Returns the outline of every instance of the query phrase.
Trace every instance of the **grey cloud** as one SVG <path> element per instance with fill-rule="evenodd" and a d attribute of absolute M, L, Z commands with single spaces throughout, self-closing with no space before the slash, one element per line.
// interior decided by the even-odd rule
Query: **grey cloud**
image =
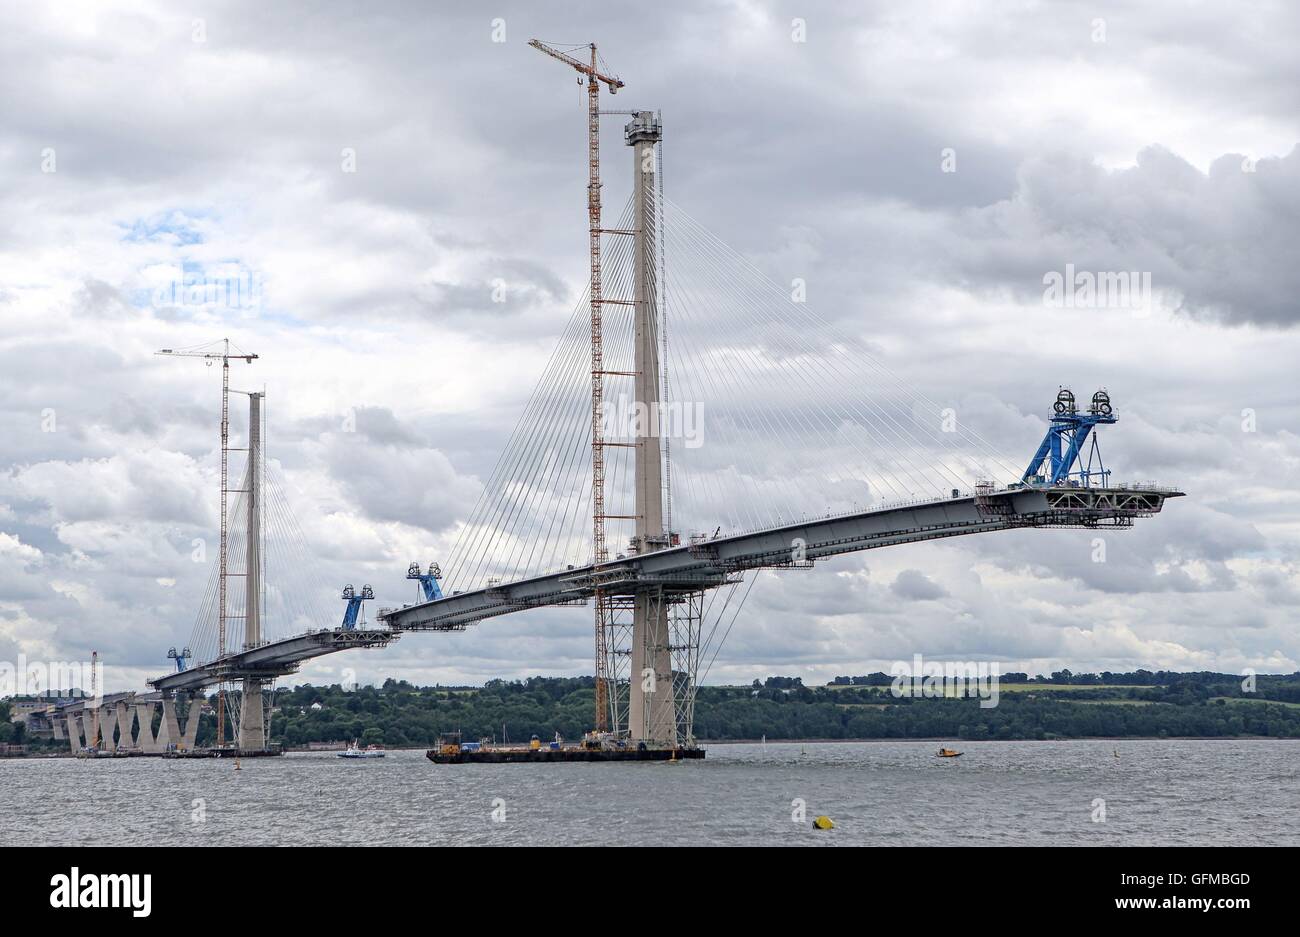
<path fill-rule="evenodd" d="M 1007 200 L 963 214 L 946 248 L 962 280 L 1004 288 L 1030 299 L 1044 294 L 1044 275 L 1052 271 L 1064 274 L 1067 262 L 1080 272 L 1150 272 L 1153 291 L 1179 310 L 1196 317 L 1218 318 L 1231 323 L 1290 327 L 1300 320 L 1300 310 L 1293 298 L 1300 292 L 1300 269 L 1292 262 L 1294 242 L 1300 237 L 1300 150 L 1293 149 L 1286 157 L 1259 160 L 1250 172 L 1242 171 L 1243 156 L 1225 154 L 1204 174 L 1168 150 L 1153 146 L 1138 154 L 1137 167 L 1110 172 L 1076 155 L 1034 159 L 1023 166 L 1015 193 Z"/>
<path fill-rule="evenodd" d="M 95 318 L 118 318 L 136 314 L 136 310 L 132 308 L 119 289 L 99 279 L 91 278 L 86 280 L 74 298 L 74 314 Z"/>
<path fill-rule="evenodd" d="M 1040 437 L 1057 383 L 1110 387 L 1122 417 L 1102 442 L 1117 478 L 1158 478 L 1189 490 L 1160 517 L 1109 538 L 1107 563 L 1090 562 L 1091 531 L 1029 531 L 843 557 L 806 571 L 761 576 L 709 679 L 742 678 L 778 670 L 833 674 L 920 652 L 1086 666 L 1223 666 L 1300 655 L 1293 626 L 1300 516 L 1294 362 L 1300 351 L 1294 300 L 1300 67 L 1284 37 L 1295 33 L 1294 10 L 1129 5 L 1090 0 L 999 14 L 981 6 L 919 7 L 904 17 L 828 3 L 549 9 L 503 2 L 510 42 L 494 45 L 482 11 L 397 2 L 376 7 L 242 3 L 207 12 L 208 43 L 191 43 L 189 18 L 101 4 L 77 31 L 50 13 L 1 14 L 0 59 L 10 93 L 0 98 L 5 282 L 0 285 L 0 526 L 43 554 L 41 562 L 0 563 L 0 579 L 15 605 L 0 623 L 0 654 L 11 630 L 76 655 L 95 645 L 119 662 L 123 681 L 156 673 L 166 647 L 188 636 L 210 570 L 188 559 L 190 539 L 215 535 L 217 372 L 148 356 L 227 334 L 265 356 L 236 383 L 269 387 L 270 457 L 282 467 L 319 583 L 294 582 L 332 620 L 343 581 L 372 581 L 385 602 L 409 598 L 406 562 L 444 560 L 516 420 L 528 388 L 586 283 L 584 117 L 573 76 L 523 45 L 530 36 L 592 38 L 630 85 L 614 105 L 664 109 L 666 194 L 784 286 L 805 277 L 811 305 L 1020 467 Z M 691 470 L 729 472 L 723 493 L 678 491 L 678 527 L 744 523 L 741 484 L 762 493 L 798 486 L 810 511 L 849 506 L 873 473 L 866 456 L 847 480 L 826 481 L 826 466 L 849 452 L 807 445 L 806 412 L 823 401 L 771 381 L 760 400 L 793 439 L 763 428 L 673 453 L 684 485 Z M 547 611 L 321 663 L 426 679 L 590 672 L 590 609 Z M 1178 304 L 1174 316 L 1052 315 L 1041 305 L 1042 275 L 1070 261 L 1080 268 L 1147 269 Z M 236 259 L 265 278 L 265 305 L 253 316 L 217 309 L 131 307 L 154 266 Z M 611 118 L 604 137 L 606 220 L 625 200 L 631 159 Z M 202 229 L 203 240 L 124 238 L 138 219 L 172 218 L 178 210 Z M 834 392 L 873 400 L 867 380 L 839 379 Z M 809 43 L 790 42 L 790 16 L 807 18 Z M 58 150 L 58 173 L 38 171 L 45 146 Z M 1094 16 L 1109 22 L 1105 45 L 1087 37 Z M 342 147 L 356 147 L 358 172 L 341 171 Z M 956 149 L 957 173 L 940 172 L 942 148 Z M 1258 432 L 1241 431 L 1241 409 L 1257 411 Z M 493 279 L 507 282 L 507 303 L 491 303 Z M 59 431 L 40 432 L 44 409 L 57 412 Z M 780 350 L 780 333 L 744 336 Z M 342 432 L 342 408 L 355 413 L 356 433 Z M 1237 152 L 1263 157 L 1245 174 Z"/>
<path fill-rule="evenodd" d="M 432 531 L 442 530 L 450 526 L 472 506 L 479 493 L 478 485 L 471 480 L 459 477 L 445 456 L 436 449 L 415 449 L 365 443 L 347 434 L 336 434 L 327 443 L 327 457 L 333 476 L 339 481 L 352 504 L 376 520 L 400 521 Z"/>
<path fill-rule="evenodd" d="M 947 591 L 919 570 L 907 569 L 899 573 L 890 587 L 894 593 L 904 598 L 920 601 L 940 599 L 948 595 Z"/>

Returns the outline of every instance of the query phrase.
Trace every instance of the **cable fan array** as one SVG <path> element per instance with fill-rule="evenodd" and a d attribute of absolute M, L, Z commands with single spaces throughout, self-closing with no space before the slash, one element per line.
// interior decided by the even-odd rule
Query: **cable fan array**
<path fill-rule="evenodd" d="M 754 530 L 820 516 L 968 490 L 981 478 L 1015 478 L 1017 469 L 984 440 L 964 426 L 946 426 L 942 409 L 849 337 L 774 282 L 673 203 L 659 196 L 657 210 L 663 270 L 645 272 L 659 301 L 663 367 L 660 405 L 649 414 L 634 407 L 631 377 L 606 376 L 604 434 L 608 441 L 634 439 L 637 421 L 651 420 L 663 441 L 670 523 L 679 533 Z M 492 580 L 510 581 L 590 561 L 591 412 L 589 307 L 585 296 L 575 309 L 495 468 L 443 565 L 448 591 L 478 589 Z M 622 445 L 606 448 L 606 509 L 609 515 L 632 515 L 634 448 Z M 604 305 L 605 367 L 611 371 L 632 371 L 632 305 Z M 605 297 L 630 300 L 635 279 L 633 238 L 613 237 L 603 251 Z M 610 519 L 608 541 L 616 554 L 632 533 L 632 521 Z M 626 230 L 633 218 L 630 200 L 617 225 Z"/>
<path fill-rule="evenodd" d="M 671 379 L 665 408 L 671 416 L 697 411 L 695 439 L 672 438 L 674 497 L 677 515 L 695 527 L 709 528 L 712 519 L 725 530 L 759 529 L 811 517 L 948 494 L 950 489 L 968 490 L 979 478 L 1015 477 L 1016 469 L 978 435 L 944 418 L 943 410 L 866 351 L 859 340 L 846 335 L 765 275 L 674 204 L 665 202 L 666 266 L 664 314 Z"/>
<path fill-rule="evenodd" d="M 262 592 L 261 633 L 262 641 L 274 641 L 313 630 L 338 626 L 340 615 L 325 611 L 323 598 L 339 591 L 322 580 L 305 536 L 289 504 L 278 465 L 263 462 L 261 577 Z M 188 643 L 196 664 L 219 657 L 217 620 L 219 568 L 215 562 Z M 248 476 L 246 468 L 239 493 L 231 505 L 227 551 L 229 571 L 243 574 L 247 564 L 247 500 Z M 242 575 L 231 579 L 227 594 L 226 652 L 237 652 L 244 646 L 246 598 Z"/>

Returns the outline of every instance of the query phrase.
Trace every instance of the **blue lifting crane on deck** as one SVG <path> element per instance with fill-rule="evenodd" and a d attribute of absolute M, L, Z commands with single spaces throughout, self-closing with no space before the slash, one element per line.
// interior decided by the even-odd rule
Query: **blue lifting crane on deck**
<path fill-rule="evenodd" d="M 1090 406 L 1086 412 L 1080 412 L 1073 392 L 1066 388 L 1060 388 L 1054 406 L 1054 413 L 1049 429 L 1021 479 L 1022 484 L 1035 487 L 1053 486 L 1092 487 L 1094 478 L 1104 488 L 1110 473 L 1102 463 L 1096 433 L 1092 432 L 1097 425 L 1117 423 L 1108 393 L 1103 389 L 1093 394 Z M 1086 464 L 1083 459 L 1083 450 L 1091 438 Z"/>
<path fill-rule="evenodd" d="M 182 649 L 179 653 L 175 647 L 171 647 L 167 654 L 168 658 L 175 660 L 176 672 L 183 672 L 186 668 L 186 660 L 190 659 L 192 655 L 190 648 L 186 647 Z"/>
<path fill-rule="evenodd" d="M 421 601 L 431 601 L 443 598 L 443 594 L 438 581 L 442 578 L 441 570 L 437 563 L 430 563 L 427 572 L 421 572 L 419 564 L 413 562 L 408 569 L 406 578 L 418 580 L 420 588 Z"/>
<path fill-rule="evenodd" d="M 355 630 L 361 611 L 363 602 L 374 598 L 373 588 L 369 585 L 364 585 L 359 592 L 354 589 L 353 585 L 349 584 L 344 587 L 341 598 L 348 603 L 342 622 L 342 629 L 348 631 Z"/>

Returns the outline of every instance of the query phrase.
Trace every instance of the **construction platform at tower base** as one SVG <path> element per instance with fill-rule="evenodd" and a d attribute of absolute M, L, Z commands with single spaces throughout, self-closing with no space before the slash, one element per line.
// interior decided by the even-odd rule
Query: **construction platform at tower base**
<path fill-rule="evenodd" d="M 437 764 L 569 762 L 608 762 L 641 761 L 669 762 L 704 759 L 706 750 L 694 745 L 672 746 L 588 736 L 580 743 L 565 743 L 558 740 L 542 746 L 535 737 L 526 745 L 461 742 L 458 733 L 448 733 L 440 737 L 438 746 L 427 751 L 426 758 Z"/>

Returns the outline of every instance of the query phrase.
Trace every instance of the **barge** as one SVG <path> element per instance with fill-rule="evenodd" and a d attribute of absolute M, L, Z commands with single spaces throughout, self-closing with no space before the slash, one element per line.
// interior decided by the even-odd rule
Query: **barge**
<path fill-rule="evenodd" d="M 673 746 L 660 746 L 617 738 L 607 733 L 588 733 L 580 743 L 566 743 L 558 739 L 543 746 L 535 735 L 527 745 L 497 745 L 487 742 L 461 742 L 460 732 L 441 734 L 437 747 L 426 752 L 426 757 L 435 764 L 500 763 L 609 762 L 638 761 L 671 762 L 704 759 L 706 750 L 695 745 Z"/>
<path fill-rule="evenodd" d="M 176 759 L 219 758 L 232 758 L 277 757 L 283 755 L 283 750 L 279 745 L 264 749 L 242 749 L 235 747 L 222 747 L 200 748 L 185 750 L 173 750 L 160 753 L 160 757 Z"/>

